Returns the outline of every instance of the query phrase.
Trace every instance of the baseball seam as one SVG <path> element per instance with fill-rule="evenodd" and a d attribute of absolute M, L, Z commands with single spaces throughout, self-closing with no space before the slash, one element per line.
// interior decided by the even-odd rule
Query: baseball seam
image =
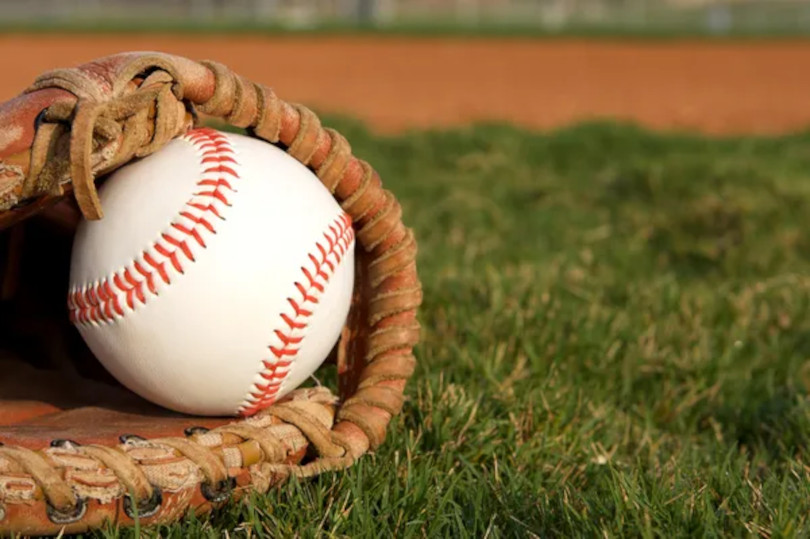
<path fill-rule="evenodd" d="M 259 374 L 264 383 L 256 382 L 238 410 L 239 415 L 247 416 L 252 415 L 273 403 L 300 349 L 308 322 L 330 279 L 340 265 L 355 238 L 351 218 L 344 212 L 329 227 L 329 231 L 323 233 L 325 244 L 320 241 L 316 242 L 317 253 L 310 252 L 307 257 L 312 265 L 310 270 L 305 266 L 301 266 L 302 281 L 295 281 L 294 286 L 299 294 L 300 300 L 288 296 L 290 311 L 280 313 L 281 327 L 287 329 L 273 329 L 279 346 L 269 345 L 271 357 L 262 361 L 263 369 Z"/>
<path fill-rule="evenodd" d="M 216 220 L 225 220 L 223 206 L 230 207 L 229 194 L 236 192 L 231 182 L 240 178 L 233 166 L 236 162 L 234 150 L 225 136 L 211 129 L 200 129 L 188 133 L 182 138 L 188 141 L 201 153 L 202 177 L 196 184 L 198 189 L 170 225 L 170 231 L 162 232 L 159 238 L 128 265 L 107 277 L 96 282 L 71 290 L 68 296 L 69 319 L 77 325 L 90 324 L 97 325 L 111 323 L 126 315 L 122 300 L 130 311 L 134 311 L 138 303 L 146 304 L 147 293 L 158 296 L 157 283 L 158 279 L 167 285 L 171 284 L 171 269 L 180 274 L 184 273 L 183 265 L 195 259 L 188 242 L 192 240 L 206 249 L 205 237 L 216 234 Z"/>

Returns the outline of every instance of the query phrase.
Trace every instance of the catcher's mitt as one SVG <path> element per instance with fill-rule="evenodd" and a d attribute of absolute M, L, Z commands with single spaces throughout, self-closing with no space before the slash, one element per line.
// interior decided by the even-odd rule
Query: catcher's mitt
<path fill-rule="evenodd" d="M 383 442 L 388 422 L 401 409 L 404 385 L 415 369 L 412 351 L 420 333 L 415 314 L 422 297 L 415 265 L 416 246 L 412 233 L 402 225 L 400 206 L 368 164 L 352 156 L 347 140 L 334 130 L 325 129 L 309 109 L 282 101 L 269 88 L 246 80 L 219 64 L 156 53 L 129 53 L 103 58 L 83 66 L 46 73 L 20 96 L 0 105 L 0 291 L 2 295 L 0 337 L 0 532 L 31 534 L 75 532 L 96 528 L 111 520 L 116 525 L 163 523 L 178 519 L 189 509 L 202 513 L 251 489 L 263 491 L 289 475 L 308 476 L 344 467 Z M 89 353 L 67 319 L 65 303 L 70 242 L 78 218 L 102 218 L 94 179 L 159 148 L 198 124 L 198 115 L 216 118 L 280 147 L 312 169 L 353 219 L 358 241 L 355 293 L 348 321 L 332 358 L 337 364 L 339 398 L 323 387 L 298 389 L 291 397 L 246 420 L 188 417 L 151 406 L 113 381 Z"/>

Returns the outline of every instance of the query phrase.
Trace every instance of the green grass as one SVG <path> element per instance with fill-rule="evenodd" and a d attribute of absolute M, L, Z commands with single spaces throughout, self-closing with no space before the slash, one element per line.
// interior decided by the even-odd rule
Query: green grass
<path fill-rule="evenodd" d="M 0 34 L 40 32 L 107 34 L 165 32 L 188 34 L 341 35 L 407 36 L 553 38 L 559 37 L 664 39 L 699 38 L 708 39 L 807 38 L 810 34 L 810 8 L 805 0 L 782 1 L 758 0 L 716 2 L 712 4 L 677 5 L 659 0 L 639 2 L 602 2 L 607 9 L 594 11 L 581 7 L 555 23 L 548 11 L 540 9 L 542 2 L 508 2 L 504 5 L 484 7 L 477 16 L 455 9 L 449 4 L 429 9 L 403 6 L 387 16 L 363 19 L 349 12 L 339 14 L 330 10 L 313 12 L 308 19 L 298 20 L 281 10 L 276 16 L 253 16 L 248 10 L 222 6 L 207 16 L 173 9 L 164 12 L 146 9 L 135 13 L 128 9 L 110 10 L 76 9 L 68 15 L 65 11 L 42 14 L 40 9 L 31 9 L 26 17 L 11 12 L 0 23 Z"/>
<path fill-rule="evenodd" d="M 250 35 L 287 37 L 292 36 L 373 36 L 378 38 L 401 37 L 555 39 L 562 38 L 650 40 L 715 40 L 738 39 L 748 40 L 803 39 L 810 37 L 810 23 L 807 18 L 781 17 L 771 20 L 748 16 L 726 30 L 712 32 L 698 13 L 686 12 L 671 18 L 666 16 L 654 17 L 646 21 L 610 20 L 595 22 L 580 20 L 571 21 L 559 27 L 547 26 L 536 20 L 514 20 L 466 22 L 449 17 L 418 18 L 387 23 L 366 23 L 347 20 L 317 20 L 306 24 L 286 23 L 282 21 L 260 21 L 237 19 L 223 19 L 208 21 L 173 19 L 137 18 L 101 20 L 79 18 L 68 20 L 51 19 L 25 20 L 0 20 L 0 35 L 29 34 L 68 34 L 101 35 L 170 33 L 182 35 Z"/>
<path fill-rule="evenodd" d="M 562 537 L 807 536 L 810 532 L 810 400 L 810 133 L 781 138 L 704 139 L 686 135 L 659 135 L 621 124 L 590 124 L 541 135 L 498 124 L 450 131 L 416 132 L 393 138 L 375 137 L 358 124 L 335 119 L 359 155 L 373 163 L 403 204 L 406 219 L 420 240 L 420 272 L 424 286 L 424 339 L 417 351 L 420 366 L 407 390 L 409 399 L 382 449 L 347 471 L 287 485 L 206 519 L 158 529 L 163 537 L 277 536 L 420 537 Z"/>

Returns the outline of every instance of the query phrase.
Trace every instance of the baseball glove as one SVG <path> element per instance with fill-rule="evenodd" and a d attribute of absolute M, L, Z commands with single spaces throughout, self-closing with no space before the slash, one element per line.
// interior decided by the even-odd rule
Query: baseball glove
<path fill-rule="evenodd" d="M 99 59 L 79 67 L 46 72 L 18 97 L 0 105 L 0 373 L 0 532 L 30 534 L 75 533 L 111 524 L 122 526 L 168 523 L 191 511 L 202 514 L 252 490 L 263 491 L 291 476 L 305 477 L 346 467 L 383 442 L 390 419 L 401 410 L 404 386 L 414 371 L 413 348 L 420 336 L 415 314 L 422 297 L 415 264 L 416 245 L 413 234 L 401 221 L 401 207 L 370 165 L 354 157 L 344 136 L 322 126 L 316 115 L 303 106 L 282 101 L 268 88 L 240 77 L 221 64 L 156 53 L 126 53 Z M 71 241 L 78 220 L 104 218 L 95 187 L 112 170 L 154 152 L 203 121 L 218 121 L 282 148 L 313 171 L 352 218 L 358 244 L 355 256 L 356 277 L 351 310 L 340 340 L 323 370 L 337 370 L 335 393 L 321 386 L 296 390 L 284 400 L 247 419 L 190 417 L 150 405 L 115 382 L 92 356 L 68 320 L 65 302 Z"/>

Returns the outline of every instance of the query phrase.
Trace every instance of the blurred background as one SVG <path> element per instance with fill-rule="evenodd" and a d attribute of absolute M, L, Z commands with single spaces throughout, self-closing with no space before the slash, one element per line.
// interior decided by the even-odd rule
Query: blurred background
<path fill-rule="evenodd" d="M 92 24 L 125 24 L 146 23 L 179 26 L 205 24 L 216 26 L 239 25 L 308 28 L 323 26 L 364 26 L 382 29 L 408 26 L 454 28 L 524 28 L 550 32 L 577 30 L 663 32 L 698 32 L 716 34 L 739 32 L 806 32 L 810 30 L 810 1 L 806 0 L 1 0 L 3 24 L 33 26 Z"/>
<path fill-rule="evenodd" d="M 377 132 L 462 126 L 477 122 L 504 122 L 534 129 L 551 129 L 575 123 L 606 119 L 632 122 L 658 130 L 682 130 L 712 134 L 778 134 L 810 126 L 810 73 L 800 67 L 810 63 L 810 0 L 39 0 L 0 0 L 0 99 L 7 99 L 23 90 L 45 70 L 72 66 L 121 51 L 151 50 L 222 62 L 243 76 L 274 88 L 282 98 L 307 104 L 319 112 L 356 118 Z"/>

